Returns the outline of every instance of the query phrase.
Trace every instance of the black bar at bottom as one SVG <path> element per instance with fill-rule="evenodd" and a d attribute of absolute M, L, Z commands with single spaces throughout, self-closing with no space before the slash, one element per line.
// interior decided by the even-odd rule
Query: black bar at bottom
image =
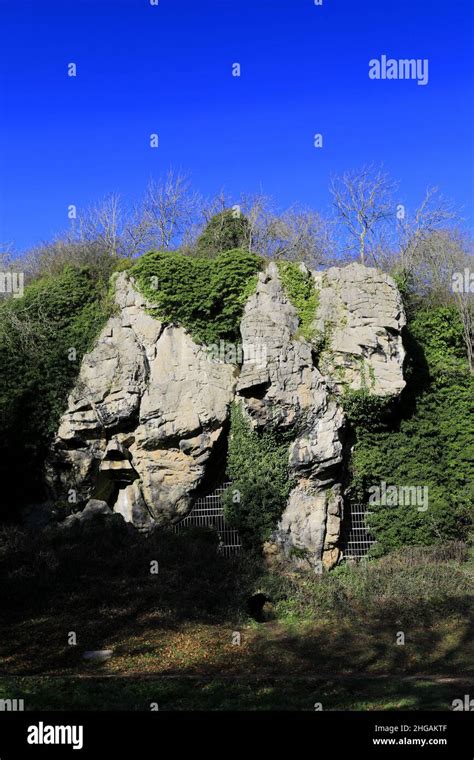
<path fill-rule="evenodd" d="M 472 760 L 474 756 L 474 712 L 300 712 L 235 712 L 156 712 L 24 712 L 0 714 L 0 760 L 15 760 L 26 757 L 88 758 L 103 757 L 157 758 L 188 752 L 222 757 L 239 752 L 244 759 L 261 751 L 267 757 L 273 752 L 290 752 L 294 758 L 302 752 L 313 759 L 329 752 L 338 759 L 344 752 L 363 753 L 363 757 L 452 758 L 459 760 Z"/>

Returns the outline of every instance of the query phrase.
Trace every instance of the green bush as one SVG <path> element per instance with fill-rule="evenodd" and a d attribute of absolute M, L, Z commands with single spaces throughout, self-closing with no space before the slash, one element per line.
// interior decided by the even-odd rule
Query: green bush
<path fill-rule="evenodd" d="M 65 409 L 67 397 L 77 376 L 84 353 L 92 347 L 94 339 L 109 315 L 111 307 L 106 285 L 95 277 L 87 267 L 76 269 L 67 266 L 60 274 L 39 279 L 26 288 L 23 298 L 10 300 L 0 305 L 0 478 L 10 499 L 2 499 L 2 506 L 7 509 L 32 501 L 41 495 L 41 475 L 43 461 L 51 438 L 57 428 L 60 415 Z"/>
<path fill-rule="evenodd" d="M 245 303 L 256 286 L 256 276 L 263 261 L 253 254 L 242 250 L 231 250 L 217 255 L 215 259 L 193 259 L 178 253 L 152 252 L 141 258 L 130 271 L 141 291 L 154 306 L 151 313 L 165 322 L 181 325 L 189 331 L 195 340 L 201 343 L 210 344 L 223 340 L 237 340 L 240 334 L 240 323 Z"/>
<path fill-rule="evenodd" d="M 131 269 L 136 262 L 133 258 L 123 258 L 118 260 L 113 269 L 113 273 L 119 273 Z"/>
<path fill-rule="evenodd" d="M 232 209 L 227 209 L 213 216 L 202 233 L 197 240 L 196 257 L 212 258 L 223 252 L 238 249 L 244 249 L 248 247 L 249 233 L 249 224 L 247 218 L 241 214 L 236 215 Z"/>
<path fill-rule="evenodd" d="M 466 546 L 458 542 L 452 542 L 435 547 L 404 547 L 381 558 L 367 562 L 340 565 L 335 570 L 319 575 L 310 570 L 303 569 L 291 574 L 269 573 L 260 579 L 260 588 L 274 601 L 278 617 L 285 619 L 320 619 L 328 616 L 356 618 L 375 615 L 388 619 L 413 620 L 413 615 L 419 616 L 423 613 L 452 611 L 467 612 L 470 606 L 472 565 Z"/>
<path fill-rule="evenodd" d="M 347 389 L 343 396 L 342 404 L 347 417 L 352 426 L 358 431 L 380 429 L 384 424 L 391 405 L 391 399 L 389 398 L 372 394 L 365 387 L 358 390 Z"/>
<path fill-rule="evenodd" d="M 469 371 L 463 352 L 461 325 L 455 310 L 442 306 L 435 309 L 419 309 L 410 321 L 405 341 L 408 352 L 406 372 L 408 384 L 391 418 L 380 414 L 376 401 L 361 393 L 350 400 L 348 412 L 355 429 L 356 443 L 353 452 L 350 497 L 353 502 L 368 502 L 369 488 L 384 481 L 387 485 L 404 486 L 426 486 L 428 490 L 428 509 L 422 512 L 415 506 L 395 506 L 371 504 L 370 527 L 377 541 L 372 553 L 382 554 L 407 544 L 427 545 L 448 540 L 466 539 L 472 519 L 472 506 L 474 502 L 474 479 L 472 465 L 474 458 L 474 440 L 472 422 L 474 411 L 474 378 Z"/>
<path fill-rule="evenodd" d="M 279 261 L 277 265 L 281 281 L 290 301 L 294 305 L 297 310 L 300 321 L 300 325 L 295 337 L 301 336 L 310 342 L 315 336 L 315 331 L 313 325 L 317 310 L 319 301 L 318 296 L 311 273 L 302 271 L 299 264 L 295 262 L 285 261 Z"/>
<path fill-rule="evenodd" d="M 244 548 L 257 551 L 275 528 L 285 506 L 293 484 L 289 476 L 288 455 L 289 439 L 275 430 L 268 428 L 262 432 L 253 430 L 244 415 L 240 406 L 235 403 L 231 410 L 231 419 L 227 471 L 233 486 L 226 491 L 224 498 L 225 514 L 230 523 L 238 529 Z"/>

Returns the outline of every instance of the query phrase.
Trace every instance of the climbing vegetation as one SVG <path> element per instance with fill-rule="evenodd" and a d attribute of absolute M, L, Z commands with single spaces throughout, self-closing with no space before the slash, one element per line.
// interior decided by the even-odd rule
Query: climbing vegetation
<path fill-rule="evenodd" d="M 256 287 L 257 274 L 263 261 L 254 254 L 241 250 L 233 250 L 220 253 L 214 258 L 194 259 L 179 253 L 161 252 L 152 252 L 142 257 L 130 270 L 140 290 L 153 305 L 151 313 L 165 322 L 180 325 L 187 329 L 198 343 L 213 344 L 220 340 L 238 340 L 239 328 L 245 302 Z"/>
<path fill-rule="evenodd" d="M 290 301 L 297 310 L 300 322 L 296 337 L 301 336 L 310 342 L 315 336 L 315 331 L 313 325 L 318 306 L 318 294 L 311 273 L 302 269 L 299 263 L 288 261 L 279 261 L 277 264 L 281 281 Z"/>
<path fill-rule="evenodd" d="M 65 267 L 59 274 L 42 277 L 25 288 L 24 296 L 19 299 L 11 299 L 0 304 L 0 478 L 10 498 L 1 500 L 4 509 L 14 508 L 37 497 L 41 483 L 42 464 L 51 438 L 57 428 L 60 416 L 66 406 L 66 400 L 77 376 L 84 353 L 92 347 L 95 338 L 108 317 L 112 308 L 107 286 L 88 266 L 80 268 Z"/>
<path fill-rule="evenodd" d="M 245 549 L 255 549 L 261 546 L 275 528 L 285 506 L 293 484 L 289 474 L 288 457 L 290 440 L 288 436 L 270 427 L 262 431 L 253 430 L 239 405 L 234 403 L 231 410 L 231 420 L 227 472 L 232 482 L 232 487 L 227 490 L 224 497 L 225 513 L 230 523 L 238 529 Z"/>
<path fill-rule="evenodd" d="M 352 502 L 369 503 L 370 488 L 386 483 L 386 487 L 418 486 L 423 489 L 423 500 L 407 504 L 403 499 L 395 498 L 395 504 L 370 503 L 370 526 L 377 540 L 373 552 L 381 554 L 404 545 L 425 545 L 466 538 L 471 524 L 474 501 L 474 436 L 472 422 L 474 415 L 474 376 L 470 373 L 464 354 L 460 319 L 455 309 L 440 306 L 432 309 L 419 309 L 410 320 L 405 338 L 408 355 L 406 367 L 407 387 L 389 415 L 382 399 L 377 399 L 366 390 L 348 395 L 345 402 L 346 411 L 355 431 L 356 439 L 352 461 L 352 482 L 350 490 Z"/>

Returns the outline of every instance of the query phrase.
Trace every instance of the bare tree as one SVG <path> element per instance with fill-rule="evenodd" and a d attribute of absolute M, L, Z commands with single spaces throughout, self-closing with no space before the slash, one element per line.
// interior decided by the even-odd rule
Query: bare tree
<path fill-rule="evenodd" d="M 133 206 L 125 204 L 118 194 L 111 194 L 95 205 L 81 210 L 68 229 L 51 241 L 35 246 L 27 252 L 23 260 L 28 280 L 47 274 L 54 274 L 68 264 L 77 266 L 88 265 L 101 276 L 107 277 L 113 269 L 118 258 L 133 258 L 153 248 L 166 249 L 181 242 L 192 223 L 197 205 L 197 196 L 189 192 L 189 182 L 182 174 L 169 171 L 161 181 L 150 181 L 143 200 Z"/>
<path fill-rule="evenodd" d="M 239 201 L 239 205 L 248 220 L 248 250 L 260 253 L 268 250 L 267 242 L 268 238 L 269 219 L 271 218 L 272 199 L 260 192 L 256 194 L 241 194 Z"/>
<path fill-rule="evenodd" d="M 452 304 L 456 307 L 462 326 L 465 349 L 471 371 L 474 371 L 474 295 L 471 278 L 474 271 L 473 238 L 456 228 L 433 231 L 417 243 L 416 259 L 411 260 L 410 276 L 415 292 L 422 296 L 429 303 L 437 304 L 441 303 Z"/>
<path fill-rule="evenodd" d="M 396 185 L 381 168 L 377 169 L 372 165 L 368 165 L 359 170 L 346 172 L 341 176 L 332 177 L 330 185 L 330 190 L 337 219 L 342 225 L 349 237 L 349 247 L 357 250 L 361 263 L 365 264 L 367 258 L 370 253 L 376 262 L 376 241 L 383 225 L 395 215 L 395 209 L 392 199 L 392 195 Z"/>
<path fill-rule="evenodd" d="M 456 301 L 463 328 L 463 339 L 471 373 L 474 373 L 474 296 L 469 293 L 456 293 Z"/>
<path fill-rule="evenodd" d="M 21 265 L 21 259 L 16 261 L 14 255 L 14 247 L 12 243 L 0 243 L 0 274 L 13 271 L 16 269 L 23 271 Z"/>
<path fill-rule="evenodd" d="M 144 239 L 149 240 L 152 246 L 165 250 L 178 245 L 181 241 L 188 227 L 192 224 L 199 201 L 199 196 L 191 192 L 189 179 L 183 174 L 169 170 L 165 177 L 160 181 L 151 180 L 148 186 L 141 206 L 142 214 L 139 223 L 142 230 Z"/>
<path fill-rule="evenodd" d="M 153 243 L 150 232 L 151 225 L 148 215 L 143 212 L 143 203 L 135 203 L 132 207 L 129 213 L 128 220 L 124 227 L 122 237 L 122 244 L 127 257 L 132 259 L 144 253 L 152 247 Z"/>
<path fill-rule="evenodd" d="M 300 208 L 295 206 L 278 215 L 273 216 L 267 229 L 268 249 L 268 254 L 277 259 L 283 258 L 295 261 L 301 261 L 313 267 L 319 266 L 331 253 L 332 247 L 329 227 L 327 223 L 318 213 L 308 209 Z"/>
<path fill-rule="evenodd" d="M 120 196 L 116 194 L 111 194 L 103 199 L 103 201 L 88 209 L 78 219 L 79 239 L 85 242 L 93 241 L 102 245 L 107 253 L 115 257 L 120 254 L 121 242 L 126 221 Z"/>
<path fill-rule="evenodd" d="M 210 222 L 213 217 L 217 216 L 228 209 L 232 207 L 232 202 L 231 197 L 227 194 L 223 188 L 216 194 L 216 195 L 209 199 L 201 199 L 200 214 L 203 224 L 206 225 Z"/>
<path fill-rule="evenodd" d="M 402 216 L 397 221 L 399 267 L 407 273 L 417 266 L 419 258 L 426 254 L 426 246 L 424 245 L 427 240 L 433 240 L 434 233 L 444 230 L 458 221 L 459 217 L 452 204 L 441 195 L 437 187 L 429 187 L 426 191 L 424 198 L 412 216 L 404 211 Z"/>
<path fill-rule="evenodd" d="M 248 221 L 248 248 L 262 256 L 274 259 L 286 259 L 304 262 L 310 266 L 316 267 L 330 260 L 334 252 L 333 230 L 330 222 L 317 212 L 304 207 L 295 205 L 283 211 L 278 210 L 271 198 L 262 194 L 258 194 L 251 196 L 241 196 L 239 204 Z"/>

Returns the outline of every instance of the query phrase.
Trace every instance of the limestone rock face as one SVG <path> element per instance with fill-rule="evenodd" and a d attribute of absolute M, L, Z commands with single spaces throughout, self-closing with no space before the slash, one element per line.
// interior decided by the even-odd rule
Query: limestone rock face
<path fill-rule="evenodd" d="M 282 287 L 276 265 L 270 264 L 266 272 L 260 275 L 256 291 L 246 305 L 241 327 L 243 342 L 250 345 L 254 340 L 258 346 L 266 346 L 265 365 L 259 368 L 253 358 L 244 360 L 236 391 L 248 418 L 256 429 L 263 428 L 271 422 L 276 428 L 294 430 L 295 439 L 289 448 L 289 460 L 292 474 L 297 481 L 273 538 L 288 553 L 294 548 L 305 550 L 318 561 L 322 559 L 325 551 L 334 547 L 327 539 L 328 503 L 333 503 L 333 516 L 338 525 L 331 528 L 339 537 L 339 527 L 342 516 L 342 500 L 336 488 L 341 476 L 345 419 L 341 408 L 329 395 L 327 384 L 313 360 L 311 344 L 294 337 L 298 326 L 298 318 Z M 255 350 L 254 355 L 263 358 L 263 352 Z"/>
<path fill-rule="evenodd" d="M 92 499 L 100 500 L 141 530 L 176 522 L 188 513 L 201 486 L 215 481 L 217 464 L 225 454 L 231 402 L 239 402 L 250 425 L 261 431 L 270 424 L 289 435 L 288 462 L 294 486 L 270 544 L 288 557 L 299 550 L 313 561 L 331 566 L 339 559 L 339 543 L 343 513 L 343 484 L 347 454 L 342 394 L 345 388 L 364 389 L 378 395 L 397 395 L 404 386 L 402 367 L 404 355 L 401 334 L 405 321 L 401 299 L 392 280 L 376 270 L 356 265 L 310 273 L 320 298 L 314 326 L 314 341 L 298 337 L 299 316 L 284 290 L 275 264 L 269 264 L 259 275 L 255 293 L 247 300 L 241 322 L 242 366 L 217 360 L 180 326 L 162 323 L 148 314 L 146 300 L 135 290 L 133 280 L 125 272 L 116 277 L 116 311 L 100 334 L 92 351 L 84 357 L 76 386 L 71 393 L 48 462 L 48 478 L 55 495 L 83 506 Z"/>
<path fill-rule="evenodd" d="M 211 362 L 206 350 L 197 346 L 181 327 L 167 327 L 158 340 L 156 357 L 150 366 L 148 384 L 141 400 L 139 424 L 135 432 L 135 441 L 130 448 L 135 466 L 141 480 L 143 495 L 154 517 L 159 523 L 168 522 L 170 518 L 183 516 L 189 511 L 192 493 L 203 479 L 207 462 L 215 444 L 221 437 L 234 391 L 234 367 L 229 364 Z"/>
<path fill-rule="evenodd" d="M 70 528 L 78 524 L 91 521 L 100 518 L 108 517 L 114 514 L 106 502 L 98 500 L 92 499 L 86 504 L 84 509 L 80 512 L 75 513 L 68 516 L 61 525 L 64 528 Z"/>
<path fill-rule="evenodd" d="M 181 327 L 164 326 L 146 313 L 146 304 L 123 272 L 116 281 L 116 302 L 121 312 L 109 320 L 92 351 L 84 357 L 78 381 L 69 398 L 67 411 L 63 415 L 48 466 L 49 480 L 55 492 L 67 496 L 71 492 L 79 504 L 91 498 L 104 499 L 128 521 L 144 529 L 153 523 L 172 522 L 189 511 L 194 491 L 204 477 L 206 464 L 216 442 L 221 438 L 235 384 L 233 366 L 211 362 L 204 348 L 197 346 Z"/>
<path fill-rule="evenodd" d="M 400 294 L 392 278 L 378 270 L 354 263 L 343 268 L 331 268 L 324 272 L 317 272 L 313 274 L 316 287 L 319 291 L 319 307 L 314 325 L 323 346 L 319 363 L 321 369 L 335 390 L 340 391 L 345 387 L 355 390 L 365 387 L 372 393 L 379 395 L 398 395 L 405 386 L 402 369 L 405 352 L 403 347 L 401 333 L 406 321 Z"/>

